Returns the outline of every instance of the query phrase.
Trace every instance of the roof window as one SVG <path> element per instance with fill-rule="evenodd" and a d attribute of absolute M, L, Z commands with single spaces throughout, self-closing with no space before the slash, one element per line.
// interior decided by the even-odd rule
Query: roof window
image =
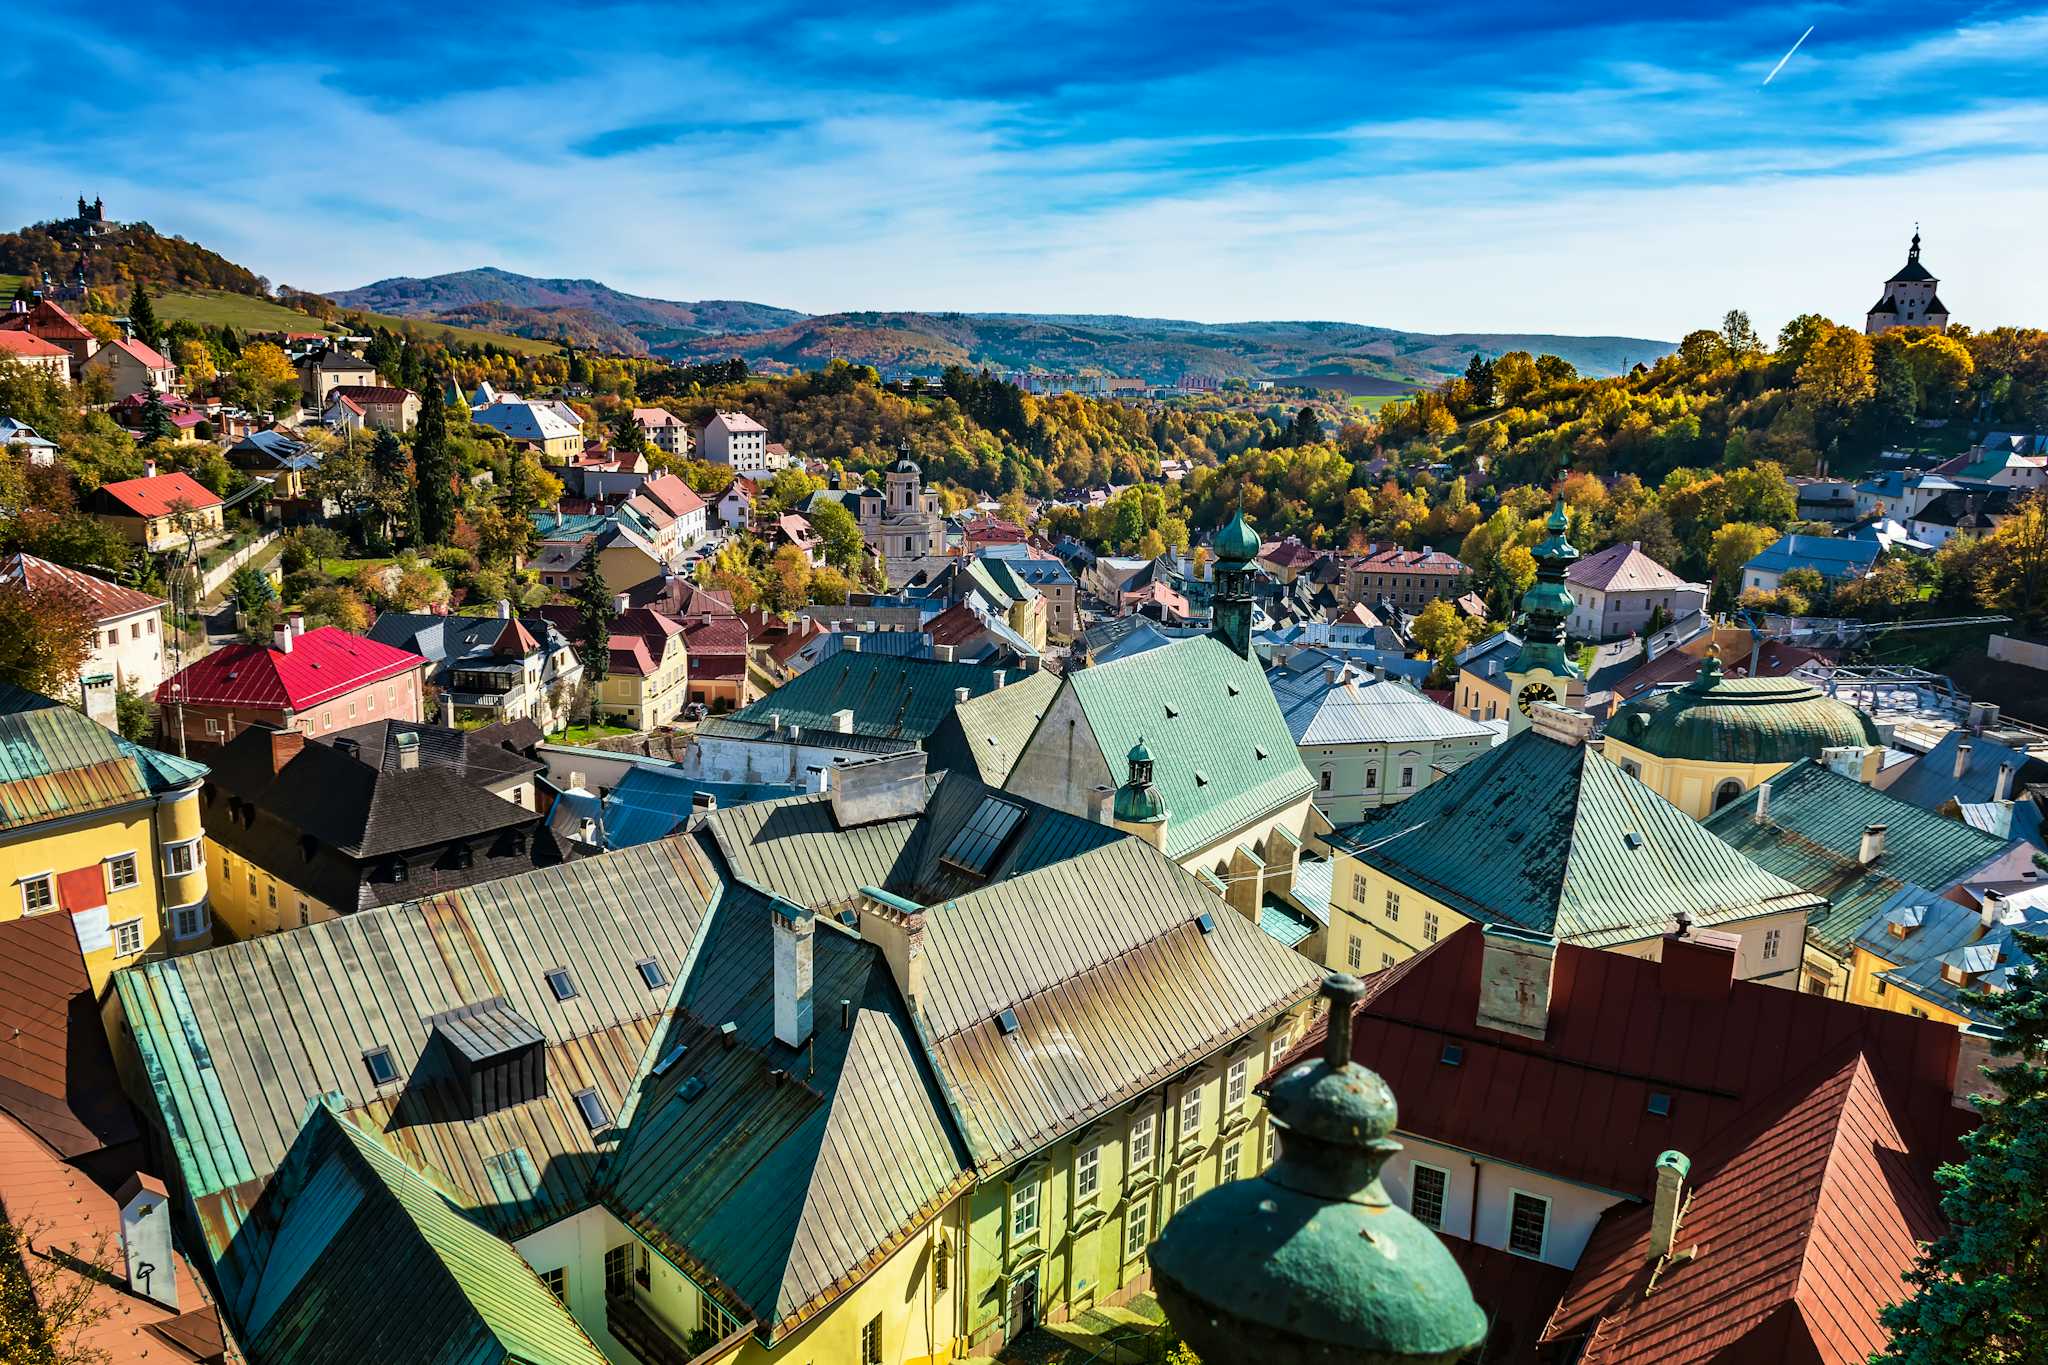
<path fill-rule="evenodd" d="M 635 966 L 646 987 L 650 990 L 659 990 L 668 984 L 664 971 L 656 959 L 641 959 Z"/>
<path fill-rule="evenodd" d="M 570 974 L 566 968 L 556 968 L 545 972 L 545 980 L 556 1001 L 566 1001 L 575 997 L 578 993 Z"/>
<path fill-rule="evenodd" d="M 363 1057 L 366 1068 L 373 1084 L 379 1086 L 390 1084 L 398 1078 L 397 1069 L 389 1048 L 379 1047 L 366 1052 Z"/>
<path fill-rule="evenodd" d="M 1462 1065 L 1463 1053 L 1463 1045 L 1453 1042 L 1445 1042 L 1440 1054 L 1440 1064 L 1456 1067 Z"/>
<path fill-rule="evenodd" d="M 1001 1033 L 1006 1036 L 1013 1034 L 1019 1029 L 1019 1022 L 1014 1010 L 1006 1007 L 996 1016 L 996 1023 Z"/>
<path fill-rule="evenodd" d="M 586 1089 L 575 1092 L 573 1097 L 580 1113 L 588 1127 L 593 1130 L 606 1126 L 610 1121 L 610 1117 L 601 1097 L 593 1090 Z"/>
<path fill-rule="evenodd" d="M 1202 934 L 1208 935 L 1214 932 L 1215 926 L 1213 915 L 1205 911 L 1196 918 L 1195 923 Z"/>
<path fill-rule="evenodd" d="M 1647 1111 L 1650 1115 L 1658 1117 L 1668 1117 L 1672 1107 L 1672 1098 L 1669 1093 L 1653 1091 L 1649 1095 L 1647 1105 Z"/>

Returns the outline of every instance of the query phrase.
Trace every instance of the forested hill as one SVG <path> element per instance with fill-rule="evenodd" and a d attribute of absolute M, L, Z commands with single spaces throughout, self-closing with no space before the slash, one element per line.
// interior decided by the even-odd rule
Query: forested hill
<path fill-rule="evenodd" d="M 124 289 L 138 278 L 158 287 L 200 288 L 252 295 L 266 295 L 270 283 L 260 275 L 182 237 L 160 235 L 149 223 L 88 223 L 73 219 L 42 223 L 0 235 L 0 274 L 38 280 L 45 271 L 59 285 L 70 280 L 81 259 L 85 264 L 87 285 L 97 289 Z"/>

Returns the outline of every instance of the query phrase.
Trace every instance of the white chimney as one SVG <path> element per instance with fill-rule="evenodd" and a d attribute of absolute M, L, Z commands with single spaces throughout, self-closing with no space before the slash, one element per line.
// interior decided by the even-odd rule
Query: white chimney
<path fill-rule="evenodd" d="M 153 478 L 157 476 L 157 461 L 152 457 L 145 459 L 145 478 Z"/>
<path fill-rule="evenodd" d="M 1859 848 L 1858 862 L 1867 868 L 1880 859 L 1884 851 L 1887 829 L 1885 824 L 1869 824 L 1862 835 Z"/>
<path fill-rule="evenodd" d="M 2000 763 L 1992 799 L 1996 802 L 2003 802 L 2010 798 L 2012 782 L 2015 770 L 2014 764 L 2009 761 Z"/>
<path fill-rule="evenodd" d="M 949 644 L 934 645 L 934 657 L 938 660 L 944 662 L 955 662 L 957 657 L 957 647 Z"/>
<path fill-rule="evenodd" d="M 1980 908 L 1980 933 L 1988 932 L 1997 926 L 2004 898 L 2002 893 L 1987 889 L 1983 895 Z"/>
<path fill-rule="evenodd" d="M 1659 1155 L 1655 1163 L 1655 1185 L 1648 1258 L 1652 1262 L 1660 1261 L 1672 1254 L 1681 1221 L 1684 1184 L 1690 1168 L 1689 1160 L 1683 1153 L 1667 1150 Z"/>
<path fill-rule="evenodd" d="M 853 733 L 855 715 L 852 709 L 842 709 L 832 713 L 832 719 L 835 731 L 842 734 L 849 734 Z"/>
<path fill-rule="evenodd" d="M 499 620 L 510 620 L 512 616 L 511 604 L 508 599 L 501 598 L 496 600 L 496 612 Z"/>
<path fill-rule="evenodd" d="M 279 653 L 290 654 L 293 648 L 293 637 L 288 620 L 280 620 L 274 624 L 272 645 Z"/>
<path fill-rule="evenodd" d="M 809 910 L 776 896 L 770 906 L 772 928 L 774 1037 L 786 1047 L 798 1048 L 810 1039 L 813 1028 L 813 955 L 815 918 Z"/>
<path fill-rule="evenodd" d="M 1963 778 L 1967 770 L 1973 746 L 1969 741 L 1961 741 L 1956 745 L 1954 759 L 1952 776 L 1956 779 Z"/>
<path fill-rule="evenodd" d="M 451 694 L 443 693 L 440 700 L 440 724 L 445 728 L 456 728 L 456 713 L 454 700 Z"/>
<path fill-rule="evenodd" d="M 1767 781 L 1760 784 L 1757 789 L 1757 798 L 1754 816 L 1755 821 L 1760 825 L 1769 823 L 1771 784 Z"/>
<path fill-rule="evenodd" d="M 1504 925 L 1488 925 L 1483 928 L 1484 939 L 1477 1023 L 1482 1026 L 1537 1039 L 1545 1037 L 1557 938 Z"/>
<path fill-rule="evenodd" d="M 954 690 L 956 705 L 965 703 L 970 699 L 971 691 L 968 687 L 959 687 Z"/>
<path fill-rule="evenodd" d="M 1000 690 L 1006 685 L 1007 679 L 1007 674 L 1006 670 L 995 670 L 992 675 L 995 689 Z"/>
<path fill-rule="evenodd" d="M 419 734 L 414 731 L 405 731 L 396 735 L 394 740 L 397 750 L 399 771 L 417 771 L 419 764 Z"/>
<path fill-rule="evenodd" d="M 623 592 L 615 594 L 614 606 L 617 613 L 623 614 L 630 609 L 629 595 Z"/>
<path fill-rule="evenodd" d="M 117 1193 L 121 1220 L 121 1239 L 127 1283 L 134 1293 L 175 1311 L 178 1303 L 170 1211 L 166 1187 L 153 1176 L 139 1173 L 130 1176 Z"/>
<path fill-rule="evenodd" d="M 862 649 L 862 640 L 858 633 L 844 635 L 842 642 L 842 647 L 845 652 L 859 653 Z"/>
<path fill-rule="evenodd" d="M 305 616 L 302 608 L 294 607 L 288 611 L 287 618 L 292 634 L 295 639 L 304 635 L 305 631 Z"/>

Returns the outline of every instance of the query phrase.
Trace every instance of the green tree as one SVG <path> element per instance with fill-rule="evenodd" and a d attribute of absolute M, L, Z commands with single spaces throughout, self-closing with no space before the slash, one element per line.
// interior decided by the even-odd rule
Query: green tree
<path fill-rule="evenodd" d="M 134 742 L 146 742 L 155 731 L 156 723 L 155 708 L 131 678 L 122 682 L 115 695 L 117 727 L 123 737 Z"/>
<path fill-rule="evenodd" d="M 1979 554 L 1978 577 L 1980 597 L 1984 604 L 2012 614 L 2030 631 L 2048 626 L 2048 493 L 2034 493 L 1982 542 Z"/>
<path fill-rule="evenodd" d="M 1743 565 L 1778 540 L 1778 533 L 1769 528 L 1742 522 L 1730 522 L 1717 527 L 1711 534 L 1708 560 L 1713 574 L 1715 599 L 1724 608 L 1739 596 Z"/>
<path fill-rule="evenodd" d="M 592 548 L 585 553 L 579 566 L 580 580 L 571 597 L 577 610 L 580 640 L 576 651 L 583 665 L 585 685 L 593 687 L 608 677 L 609 659 L 609 636 L 618 616 L 616 601 L 603 576 L 596 549 Z"/>
<path fill-rule="evenodd" d="M 449 444 L 441 376 L 436 375 L 427 383 L 414 440 L 413 460 L 417 506 L 415 537 L 419 543 L 433 547 L 446 544 L 454 529 L 456 512 L 455 461 Z"/>
<path fill-rule="evenodd" d="M 1963 1159 L 1936 1171 L 1947 1229 L 1922 1249 L 1906 1279 L 1912 1296 L 1881 1311 L 1880 1320 L 1892 1335 L 1887 1348 L 1871 1357 L 1874 1365 L 2029 1365 L 2047 1358 L 2048 1308 L 2048 975 L 2040 963 L 2048 959 L 2048 938 L 2017 932 L 2014 940 L 2030 961 L 2010 968 L 2005 990 L 1965 995 L 1971 1007 L 1987 1012 L 2002 1033 L 1991 1049 L 2001 1064 L 1990 1071 L 1991 1089 L 1976 1100 L 1980 1123 L 1962 1139 Z"/>
<path fill-rule="evenodd" d="M 59 695 L 75 687 L 81 671 L 92 652 L 97 616 L 81 599 L 67 592 L 31 587 L 24 583 L 0 587 L 0 680 L 44 695 Z"/>
<path fill-rule="evenodd" d="M 821 501 L 807 517 L 813 529 L 821 538 L 827 563 L 844 572 L 850 572 L 857 567 L 864 552 L 864 543 L 857 520 L 842 504 L 831 501 Z"/>
<path fill-rule="evenodd" d="M 138 278 L 134 283 L 128 307 L 128 319 L 130 327 L 137 339 L 153 349 L 159 349 L 162 343 L 162 332 L 146 284 Z"/>
<path fill-rule="evenodd" d="M 1738 358 L 1760 353 L 1762 349 L 1762 342 L 1745 310 L 1731 309 L 1724 316 L 1721 329 L 1722 338 L 1729 354 Z"/>
<path fill-rule="evenodd" d="M 161 394 L 152 389 L 146 399 L 140 427 L 144 441 L 151 444 L 173 440 L 177 433 Z"/>
<path fill-rule="evenodd" d="M 276 599 L 276 594 L 267 574 L 251 565 L 243 565 L 229 578 L 227 596 L 244 615 L 254 616 Z"/>

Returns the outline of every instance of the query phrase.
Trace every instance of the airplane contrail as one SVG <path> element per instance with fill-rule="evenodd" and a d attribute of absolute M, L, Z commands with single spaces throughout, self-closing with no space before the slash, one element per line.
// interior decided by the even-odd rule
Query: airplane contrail
<path fill-rule="evenodd" d="M 1806 30 L 1779 61 L 1762 84 L 1767 87 L 1771 82 L 1783 69 L 1807 38 L 1815 30 L 1813 25 Z"/>

